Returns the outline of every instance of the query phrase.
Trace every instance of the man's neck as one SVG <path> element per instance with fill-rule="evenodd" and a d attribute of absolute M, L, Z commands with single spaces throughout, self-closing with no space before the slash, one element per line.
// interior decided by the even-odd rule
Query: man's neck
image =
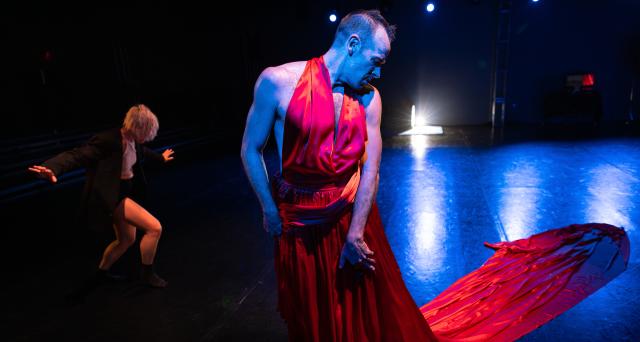
<path fill-rule="evenodd" d="M 324 63 L 328 70 L 330 76 L 332 88 L 340 88 L 345 86 L 340 77 L 342 73 L 342 67 L 344 63 L 345 56 L 337 52 L 335 49 L 332 48 L 323 55 Z"/>

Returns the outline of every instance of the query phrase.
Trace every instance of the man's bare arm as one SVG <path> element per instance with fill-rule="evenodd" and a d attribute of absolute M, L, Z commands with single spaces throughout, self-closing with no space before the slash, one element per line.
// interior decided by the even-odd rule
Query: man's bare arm
<path fill-rule="evenodd" d="M 276 118 L 277 101 L 276 97 L 277 85 L 275 81 L 275 68 L 266 68 L 255 83 L 253 103 L 249 111 L 242 142 L 241 156 L 244 168 L 252 187 L 255 192 L 262 207 L 265 225 L 265 229 L 273 235 L 279 235 L 281 231 L 281 223 L 276 205 L 270 190 L 267 172 L 263 156 L 263 151 Z"/>
<path fill-rule="evenodd" d="M 368 247 L 363 239 L 365 226 L 372 206 L 376 196 L 379 176 L 379 167 L 381 158 L 382 142 L 380 130 L 381 114 L 381 100 L 378 91 L 374 88 L 372 100 L 365 107 L 366 115 L 368 142 L 366 146 L 366 157 L 361 173 L 361 177 L 355 200 L 352 218 L 340 262 L 341 268 L 344 264 L 344 260 L 354 264 L 360 263 L 369 269 L 374 270 L 375 261 L 372 257 L 373 253 Z"/>

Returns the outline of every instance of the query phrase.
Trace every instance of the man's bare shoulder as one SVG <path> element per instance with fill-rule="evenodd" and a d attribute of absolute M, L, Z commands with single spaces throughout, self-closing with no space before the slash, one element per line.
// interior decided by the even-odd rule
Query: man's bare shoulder
<path fill-rule="evenodd" d="M 267 80 L 278 88 L 286 87 L 290 86 L 292 82 L 297 82 L 303 72 L 306 65 L 306 61 L 297 61 L 276 66 L 272 66 L 265 69 L 259 77 Z"/>
<path fill-rule="evenodd" d="M 369 106 L 375 98 L 378 102 L 380 98 L 380 96 L 379 91 L 373 85 L 369 84 L 356 91 L 356 93 L 360 98 L 365 108 Z"/>
<path fill-rule="evenodd" d="M 285 72 L 297 74 L 302 74 L 306 65 L 307 61 L 297 61 L 293 62 L 287 63 L 277 66 L 272 67 L 276 68 L 284 71 Z"/>

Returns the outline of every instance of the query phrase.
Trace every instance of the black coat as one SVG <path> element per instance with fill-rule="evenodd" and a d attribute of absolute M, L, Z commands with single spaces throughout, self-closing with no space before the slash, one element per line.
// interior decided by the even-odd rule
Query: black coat
<path fill-rule="evenodd" d="M 123 154 L 122 139 L 120 128 L 116 128 L 96 134 L 84 145 L 62 153 L 46 161 L 42 165 L 52 170 L 57 177 L 73 169 L 80 167 L 86 168 L 86 175 L 79 218 L 94 230 L 111 229 L 113 221 L 113 212 L 119 201 L 121 166 Z M 140 200 L 145 192 L 147 183 L 143 167 L 145 160 L 160 162 L 164 160 L 161 154 L 157 153 L 146 147 L 136 143 L 136 162 L 133 166 L 134 180 L 134 199 Z"/>

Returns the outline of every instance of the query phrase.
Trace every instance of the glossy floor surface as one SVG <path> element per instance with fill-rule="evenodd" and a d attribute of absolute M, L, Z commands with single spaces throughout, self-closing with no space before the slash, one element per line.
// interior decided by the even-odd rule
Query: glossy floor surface
<path fill-rule="evenodd" d="M 91 274 L 110 234 L 93 235 L 69 223 L 80 196 L 80 184 L 58 185 L 53 190 L 2 207 L 4 239 L 2 253 L 2 316 L 0 327 L 6 341 L 52 340 L 81 341 L 286 341 L 286 328 L 277 314 L 272 258 L 272 240 L 262 231 L 258 204 L 244 176 L 237 152 L 204 154 L 153 172 L 148 209 L 161 220 L 164 230 L 156 262 L 157 271 L 171 283 L 164 291 L 144 288 L 134 281 L 113 282 L 94 291 L 80 304 L 70 305 L 63 297 Z M 638 251 L 640 240 L 640 139 L 632 135 L 609 137 L 593 134 L 570 140 L 561 132 L 550 138 L 524 129 L 494 135 L 489 128 L 446 128 L 441 136 L 387 136 L 380 173 L 378 203 L 389 240 L 409 290 L 419 306 L 427 302 L 460 277 L 480 266 L 492 253 L 482 243 L 518 239 L 549 229 L 576 223 L 601 222 L 625 227 L 631 242 L 631 257 L 626 271 L 583 302 L 526 336 L 521 341 L 640 341 L 640 257 Z M 139 258 L 134 245 L 114 267 L 114 271 L 136 278 Z M 270 170 L 276 167 L 272 153 L 267 160 Z"/>

